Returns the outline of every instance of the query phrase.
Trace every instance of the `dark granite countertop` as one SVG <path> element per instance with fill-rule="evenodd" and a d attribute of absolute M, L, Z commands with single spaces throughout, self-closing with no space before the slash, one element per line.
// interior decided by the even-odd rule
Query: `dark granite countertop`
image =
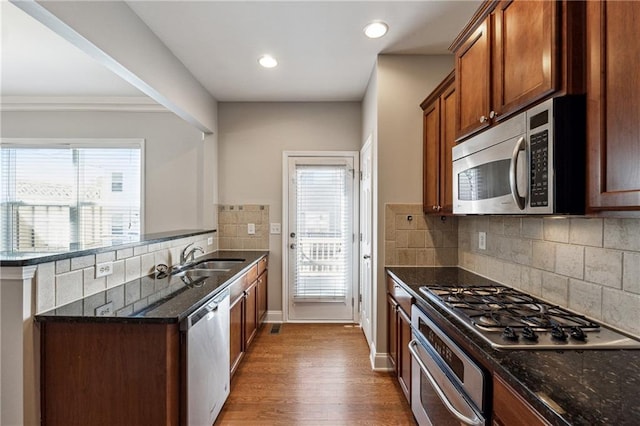
<path fill-rule="evenodd" d="M 98 247 L 79 247 L 75 249 L 62 252 L 0 252 L 0 266 L 5 267 L 16 267 L 33 265 L 76 257 L 94 254 L 109 251 L 117 250 L 176 239 L 216 232 L 215 228 L 206 230 L 178 230 L 159 233 L 145 234 L 139 236 L 132 239 Z"/>
<path fill-rule="evenodd" d="M 37 322 L 107 322 L 130 323 L 172 323 L 179 322 L 216 294 L 232 283 L 235 278 L 242 275 L 268 253 L 267 251 L 217 251 L 198 258 L 197 261 L 213 258 L 232 259 L 244 259 L 244 261 L 223 274 L 192 280 L 173 275 L 161 278 L 151 275 L 128 282 L 44 313 L 34 316 Z M 97 309 L 109 303 L 112 303 L 109 315 L 97 315 Z"/>
<path fill-rule="evenodd" d="M 451 267 L 390 267 L 386 270 L 415 298 L 418 305 L 427 305 L 437 316 L 436 320 L 448 324 L 447 331 L 452 331 L 454 340 L 464 343 L 471 348 L 477 360 L 506 381 L 553 425 L 640 425 L 640 400 L 637 395 L 640 390 L 640 350 L 497 350 L 469 331 L 456 319 L 420 293 L 419 286 L 431 284 L 476 284 L 480 285 L 495 284 L 489 280 L 459 268 Z M 549 405 L 545 400 L 554 402 Z"/>

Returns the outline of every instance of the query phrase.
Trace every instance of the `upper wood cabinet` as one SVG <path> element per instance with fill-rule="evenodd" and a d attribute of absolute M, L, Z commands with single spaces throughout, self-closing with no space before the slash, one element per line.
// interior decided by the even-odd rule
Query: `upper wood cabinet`
<path fill-rule="evenodd" d="M 587 126 L 588 152 L 588 210 L 640 210 L 640 121 L 640 80 L 637 73 L 640 68 L 640 44 L 638 40 L 638 30 L 640 23 L 640 1 L 594 1 L 587 4 Z"/>
<path fill-rule="evenodd" d="M 423 209 L 426 214 L 448 215 L 452 213 L 452 149 L 455 144 L 455 124 L 456 110 L 454 78 L 453 70 L 443 81 L 421 104 L 423 111 Z"/>
<path fill-rule="evenodd" d="M 583 2 L 506 0 L 501 2 L 489 1 L 484 3 L 471 22 L 454 42 L 451 48 L 455 53 L 457 102 L 456 139 L 460 140 L 497 122 L 555 92 L 580 93 L 584 92 L 584 80 L 576 75 L 584 73 L 582 56 L 584 41 L 584 8 Z M 569 55 L 578 55 L 577 59 L 564 56 Z"/>

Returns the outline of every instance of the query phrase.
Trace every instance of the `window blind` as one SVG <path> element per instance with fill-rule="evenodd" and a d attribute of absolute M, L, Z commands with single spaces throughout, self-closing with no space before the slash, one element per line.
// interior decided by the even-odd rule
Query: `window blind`
<path fill-rule="evenodd" d="M 141 146 L 125 147 L 78 147 L 70 144 L 53 146 L 26 144 L 3 144 L 0 148 L 0 176 L 2 180 L 0 187 L 2 252 L 52 252 L 90 248 L 140 239 L 141 190 Z"/>
<path fill-rule="evenodd" d="M 351 273 L 352 227 L 351 220 L 352 202 L 349 190 L 351 175 L 350 171 L 345 165 L 296 165 L 296 255 L 297 259 L 294 278 L 294 301 L 299 302 L 345 302 Z"/>

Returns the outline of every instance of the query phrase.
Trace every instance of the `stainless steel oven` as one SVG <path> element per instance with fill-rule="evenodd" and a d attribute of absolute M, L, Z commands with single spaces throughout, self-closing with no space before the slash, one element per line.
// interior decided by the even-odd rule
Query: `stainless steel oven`
<path fill-rule="evenodd" d="M 585 96 L 564 96 L 547 100 L 453 147 L 453 213 L 461 214 L 583 214 L 585 206 L 585 158 L 586 148 L 585 125 Z"/>
<path fill-rule="evenodd" d="M 412 359 L 411 406 L 414 416 L 420 425 L 446 426 L 451 425 L 487 425 L 488 396 L 485 391 L 489 375 L 459 347 L 417 306 L 412 305 L 412 339 L 409 345 Z"/>

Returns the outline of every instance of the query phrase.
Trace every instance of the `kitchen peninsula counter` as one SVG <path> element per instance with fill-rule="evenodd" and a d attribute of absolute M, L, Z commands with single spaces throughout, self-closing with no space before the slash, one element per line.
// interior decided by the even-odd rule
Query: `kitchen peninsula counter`
<path fill-rule="evenodd" d="M 422 286 L 432 284 L 449 285 L 475 284 L 482 285 L 497 283 L 457 267 L 387 267 L 387 272 L 406 290 L 415 298 L 417 306 L 428 305 L 431 312 L 436 311 L 436 320 L 442 324 L 448 335 L 460 343 L 488 370 L 504 379 L 515 390 L 552 425 L 640 425 L 640 401 L 637 396 L 640 385 L 640 350 L 515 350 L 496 350 L 474 333 L 469 332 L 461 322 L 424 296 L 418 289 Z"/>
<path fill-rule="evenodd" d="M 233 282 L 235 278 L 243 275 L 261 259 L 268 255 L 268 251 L 216 251 L 200 257 L 198 260 L 211 259 L 243 259 L 243 262 L 232 267 L 226 272 L 194 280 L 190 280 L 183 276 L 170 275 L 158 278 L 154 275 L 142 277 L 35 316 L 37 322 L 66 322 L 171 323 L 179 322 L 209 299 Z M 109 313 L 103 316 L 101 307 L 111 303 Z"/>

